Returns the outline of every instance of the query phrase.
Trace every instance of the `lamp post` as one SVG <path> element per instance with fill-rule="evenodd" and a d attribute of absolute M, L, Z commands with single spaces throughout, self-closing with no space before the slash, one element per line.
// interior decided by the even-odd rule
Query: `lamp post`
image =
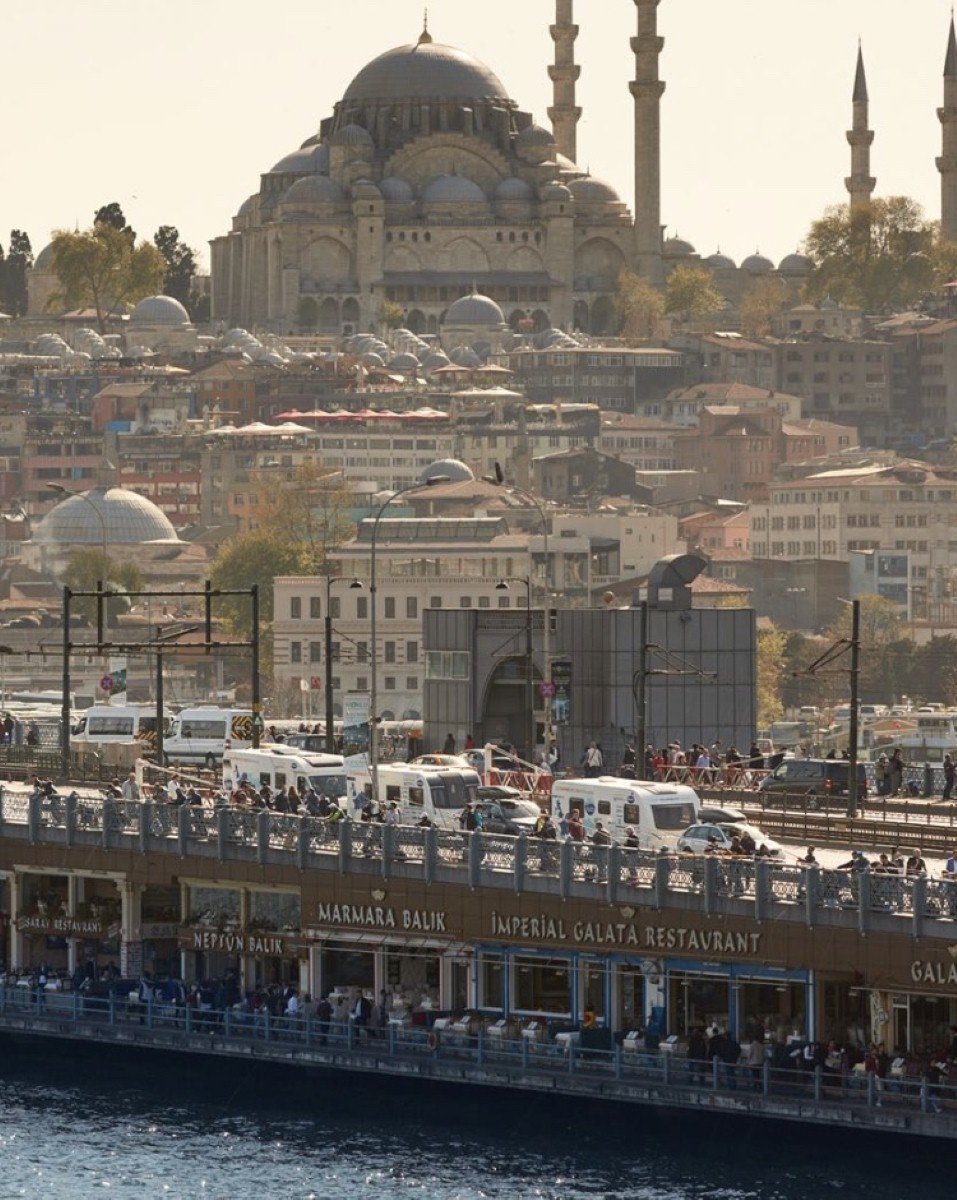
<path fill-rule="evenodd" d="M 379 524 L 385 511 L 397 498 L 410 492 L 448 482 L 450 477 L 444 474 L 436 474 L 426 479 L 403 487 L 392 493 L 379 507 L 373 520 L 370 553 L 370 637 L 371 641 L 369 735 L 369 752 L 373 802 L 378 806 L 379 796 L 377 762 L 377 730 L 378 726 L 377 701 L 377 624 L 376 601 L 377 586 L 376 577 L 376 555 Z"/>
<path fill-rule="evenodd" d="M 507 577 L 496 584 L 498 590 L 508 590 L 510 582 L 522 583 L 526 590 L 525 636 L 525 685 L 526 695 L 525 699 L 526 717 L 526 760 L 532 763 L 535 746 L 534 683 L 533 658 L 531 590 L 531 576 L 523 577 Z"/>
<path fill-rule="evenodd" d="M 493 474 L 482 477 L 486 482 L 505 487 L 527 500 L 537 511 L 541 522 L 545 568 L 543 582 L 543 664 L 542 679 L 547 684 L 551 684 L 550 643 L 550 590 L 549 573 L 550 569 L 548 524 L 543 505 L 532 493 L 518 485 L 506 482 L 501 462 L 495 461 Z M 552 698 L 550 686 L 544 689 L 544 741 L 545 761 L 548 762 L 552 738 Z M 529 548 L 529 575 L 533 575 L 531 547 Z M 534 752 L 534 743 L 529 748 L 530 758 Z"/>
<path fill-rule="evenodd" d="M 326 600 L 324 624 L 325 643 L 324 647 L 325 667 L 325 726 L 326 751 L 330 754 L 334 753 L 334 727 L 332 661 L 333 646 L 332 639 L 331 588 L 333 583 L 342 582 L 348 577 L 338 577 L 326 575 Z M 359 589 L 363 586 L 358 579 L 351 579 L 350 589 Z"/>

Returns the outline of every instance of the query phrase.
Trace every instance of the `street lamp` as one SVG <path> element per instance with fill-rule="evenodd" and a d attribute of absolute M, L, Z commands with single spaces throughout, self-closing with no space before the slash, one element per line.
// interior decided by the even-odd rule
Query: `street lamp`
<path fill-rule="evenodd" d="M 332 637 L 331 588 L 333 583 L 342 582 L 348 577 L 326 576 L 326 602 L 324 623 L 325 643 L 324 649 L 325 663 L 325 703 L 326 749 L 329 754 L 335 753 L 332 669 L 332 656 L 333 648 Z M 362 589 L 362 583 L 357 579 L 351 579 L 350 589 Z"/>
<path fill-rule="evenodd" d="M 450 476 L 443 474 L 437 474 L 396 490 L 380 505 L 373 520 L 370 554 L 370 625 L 371 651 L 369 733 L 369 754 L 373 801 L 377 806 L 379 798 L 377 760 L 378 727 L 377 700 L 377 653 L 376 574 L 376 552 L 379 523 L 386 509 L 400 496 L 424 487 L 430 487 L 449 482 Z"/>
<path fill-rule="evenodd" d="M 525 705 L 526 711 L 526 760 L 532 763 L 536 744 L 535 731 L 533 659 L 531 594 L 531 576 L 523 577 L 506 577 L 495 585 L 497 590 L 508 591 L 510 582 L 523 583 L 526 591 L 525 637 L 525 673 L 526 695 Z"/>
<path fill-rule="evenodd" d="M 543 602 L 543 665 L 542 678 L 546 685 L 544 689 L 544 759 L 548 763 L 552 737 L 552 710 L 550 644 L 550 594 L 549 573 L 550 569 L 548 524 L 543 505 L 531 492 L 513 483 L 506 483 L 501 463 L 495 460 L 493 474 L 483 476 L 484 481 L 508 488 L 528 501 L 537 511 L 541 521 L 544 553 Z M 529 546 L 529 574 L 532 575 L 532 554 Z M 529 754 L 533 752 L 535 746 L 530 746 Z"/>

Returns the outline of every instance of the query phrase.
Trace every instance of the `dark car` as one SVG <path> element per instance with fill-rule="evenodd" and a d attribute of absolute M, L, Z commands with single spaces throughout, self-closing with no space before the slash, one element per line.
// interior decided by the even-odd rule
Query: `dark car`
<path fill-rule="evenodd" d="M 522 799 L 520 795 L 497 798 L 481 798 L 481 793 L 500 789 L 492 788 L 478 788 L 475 806 L 482 815 L 482 832 L 516 834 L 524 833 L 531 836 L 541 811 L 534 802 Z"/>
<path fill-rule="evenodd" d="M 791 758 L 783 760 L 759 785 L 758 794 L 764 802 L 772 802 L 772 798 L 785 804 L 787 796 L 801 797 L 809 809 L 825 808 L 830 797 L 847 797 L 850 774 L 848 761 L 841 759 L 808 759 Z M 864 763 L 857 763 L 857 793 L 859 800 L 867 797 L 867 781 Z"/>

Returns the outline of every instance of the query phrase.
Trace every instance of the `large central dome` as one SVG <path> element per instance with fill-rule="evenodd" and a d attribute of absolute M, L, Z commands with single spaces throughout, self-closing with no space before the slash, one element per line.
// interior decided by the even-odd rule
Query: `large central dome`
<path fill-rule="evenodd" d="M 422 42 L 398 47 L 379 56 L 362 69 L 347 88 L 343 102 L 397 100 L 508 99 L 505 89 L 493 71 L 474 57 L 456 48 L 431 42 Z"/>

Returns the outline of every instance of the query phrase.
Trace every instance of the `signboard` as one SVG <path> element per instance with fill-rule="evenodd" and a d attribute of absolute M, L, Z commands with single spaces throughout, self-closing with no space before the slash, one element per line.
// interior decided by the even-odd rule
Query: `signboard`
<path fill-rule="evenodd" d="M 368 724 L 370 715 L 370 700 L 367 693 L 350 693 L 343 698 L 343 725 L 347 727 Z"/>
<path fill-rule="evenodd" d="M 556 689 L 553 681 L 543 681 L 539 683 L 539 692 L 541 697 L 545 699 L 554 698 Z"/>
<path fill-rule="evenodd" d="M 572 661 L 567 659 L 557 659 L 552 662 L 552 685 L 554 689 L 552 701 L 552 719 L 557 724 L 567 723 L 571 717 L 571 689 Z"/>

